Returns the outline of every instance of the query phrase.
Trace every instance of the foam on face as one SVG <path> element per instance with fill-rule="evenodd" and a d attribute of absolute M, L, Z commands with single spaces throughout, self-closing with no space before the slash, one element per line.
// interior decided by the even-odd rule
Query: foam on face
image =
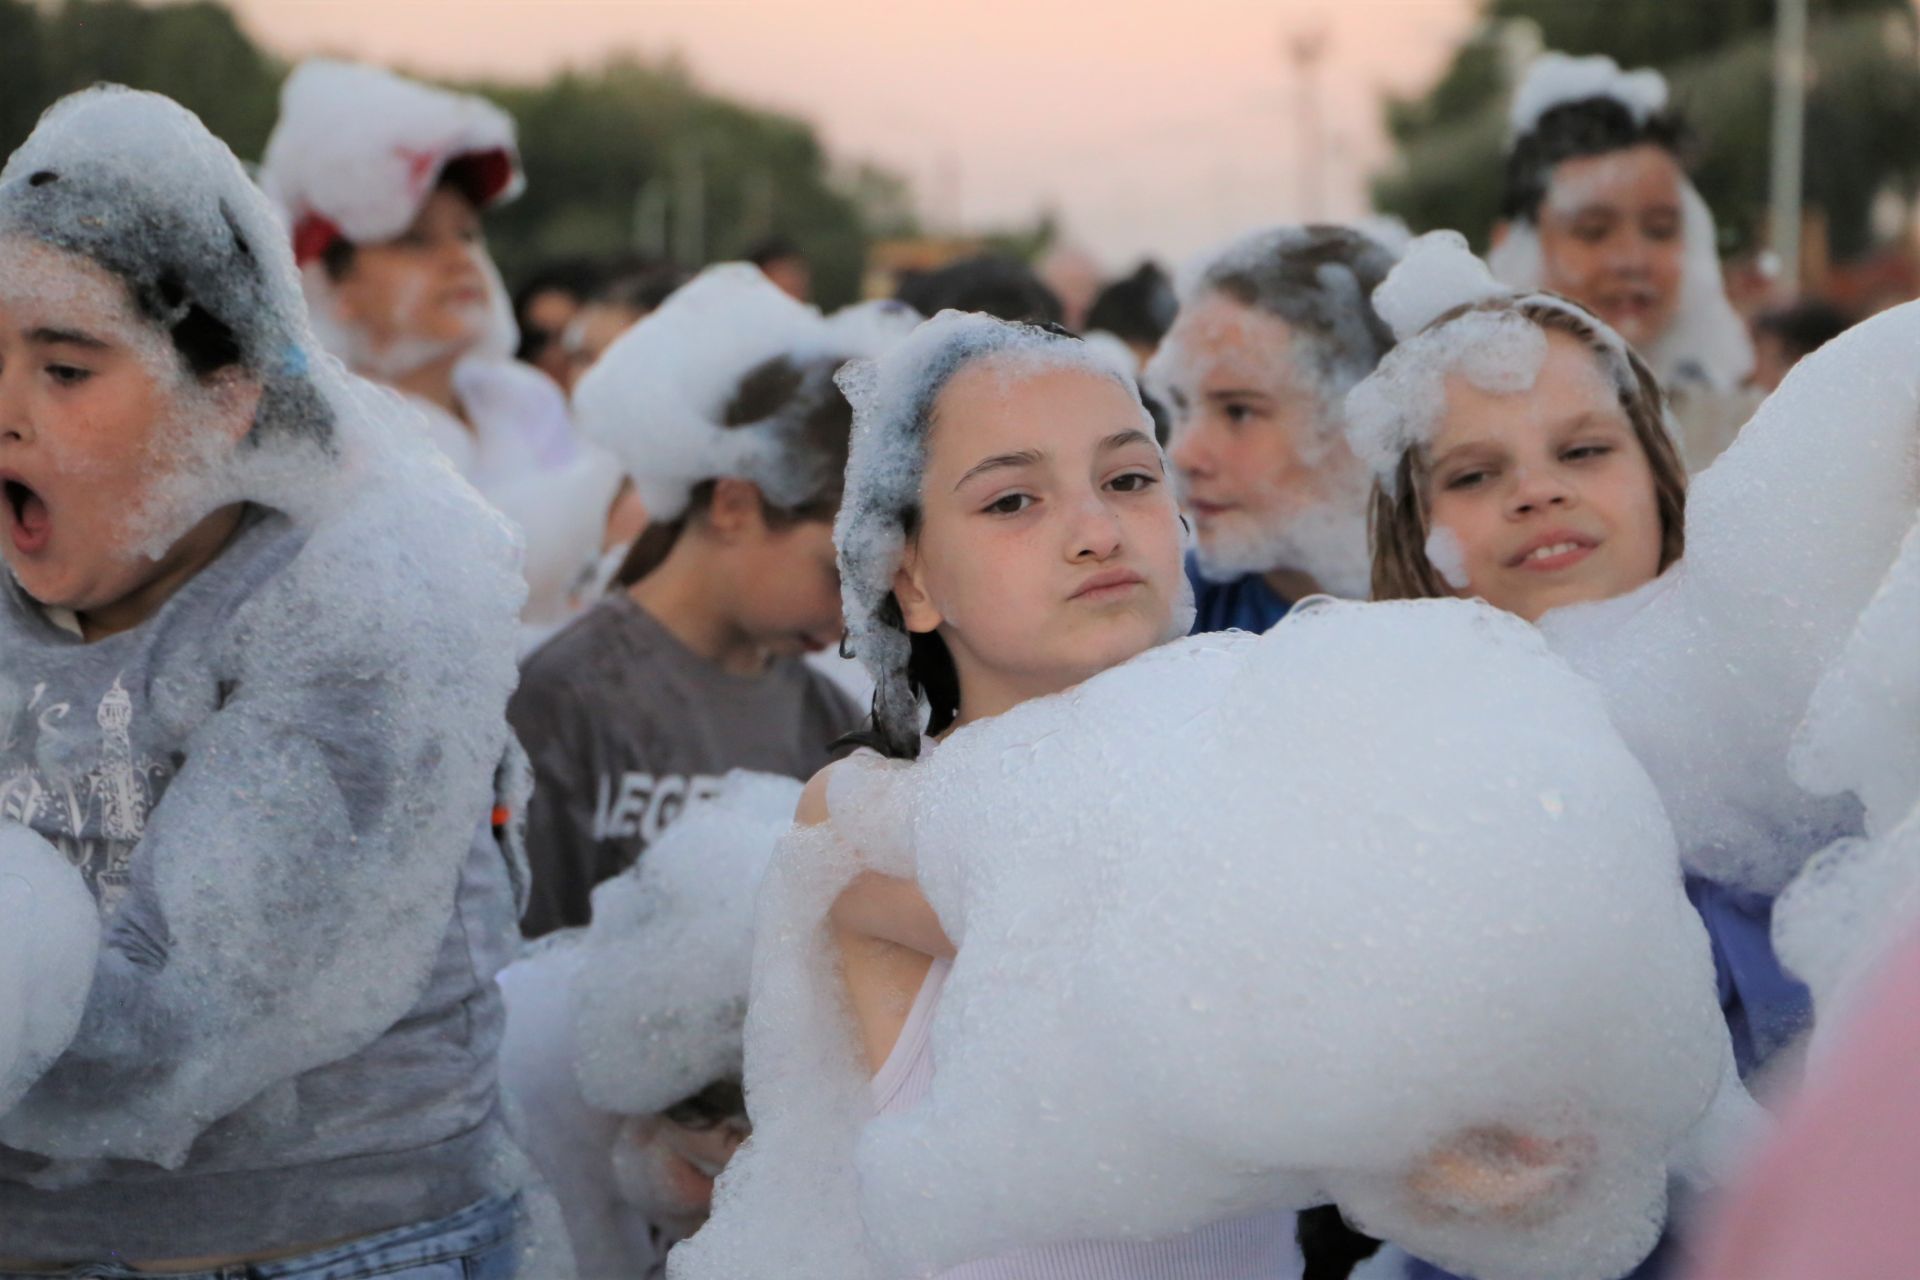
<path fill-rule="evenodd" d="M 1912 706 L 1912 667 L 1894 632 L 1911 618 L 1906 581 L 1914 555 L 1909 540 L 1920 498 L 1920 363 L 1920 308 L 1909 303 L 1857 327 L 1803 363 L 1745 427 L 1736 443 L 1692 484 L 1688 500 L 1685 558 L 1657 582 L 1622 600 L 1562 610 L 1541 621 L 1556 649 L 1601 686 L 1623 735 L 1659 784 L 1689 866 L 1712 879 L 1777 893 L 1815 852 L 1838 838 L 1887 829 L 1904 818 L 1916 750 L 1900 708 Z M 1863 798 L 1877 818 L 1866 828 Z"/>
<path fill-rule="evenodd" d="M 983 315 L 947 310 L 926 321 L 881 356 L 850 361 L 835 378 L 854 412 L 843 499 L 834 529 L 849 649 L 869 671 L 877 687 L 876 713 L 883 731 L 896 738 L 916 736 L 924 713 L 904 680 L 910 644 L 904 631 L 881 616 L 905 549 L 905 513 L 919 509 L 931 418 L 940 389 L 961 369 L 990 358 L 999 377 L 1010 381 L 1063 369 L 1091 372 L 1125 387 L 1137 399 L 1135 384 L 1079 341 L 1030 326 L 1011 324 Z M 1139 409 L 1142 430 L 1152 437 L 1152 422 L 1143 406 Z"/>
<path fill-rule="evenodd" d="M 1625 396 L 1638 390 L 1625 343 L 1597 317 L 1551 294 L 1516 295 L 1495 281 L 1458 232 L 1440 231 L 1420 237 L 1375 293 L 1375 306 L 1401 340 L 1372 374 L 1349 393 L 1346 404 L 1348 443 L 1390 494 L 1397 491 L 1399 462 L 1407 450 L 1429 448 L 1447 409 L 1446 378 L 1457 374 L 1491 395 L 1519 394 L 1532 388 L 1547 355 L 1547 333 L 1536 322 L 1510 309 L 1470 310 L 1436 324 L 1449 310 L 1505 300 L 1567 313 L 1595 331 L 1602 350 L 1598 353 L 1613 394 Z"/>
<path fill-rule="evenodd" d="M 1671 389 L 1692 383 L 1723 393 L 1739 388 L 1753 368 L 1754 355 L 1747 327 L 1727 297 L 1717 249 L 1718 239 L 1714 216 L 1690 180 L 1681 177 L 1683 268 L 1671 324 L 1642 354 L 1662 386 Z M 1517 292 L 1537 291 L 1545 286 L 1545 265 L 1537 226 L 1518 219 L 1507 224 L 1507 235 L 1488 253 L 1487 264 L 1499 281 Z M 1578 193 L 1563 192 L 1557 179 L 1549 188 L 1546 200 L 1555 203 L 1574 199 Z"/>
<path fill-rule="evenodd" d="M 0 1114 L 4 1114 L 67 1046 L 78 1027 L 92 981 L 100 932 L 99 912 L 80 874 L 46 841 L 26 827 L 0 822 Z"/>
<path fill-rule="evenodd" d="M 146 280 L 172 271 L 185 294 L 231 327 L 242 355 L 235 374 L 264 388 L 252 436 L 236 445 L 166 434 L 194 431 L 189 418 L 155 424 L 156 440 L 185 458 L 220 458 L 197 482 L 169 492 L 180 512 L 245 501 L 285 513 L 304 537 L 293 557 L 237 608 L 227 659 L 236 695 L 195 731 L 191 754 L 152 813 L 134 856 L 170 938 L 166 966 L 150 973 L 118 952 L 103 952 L 78 1036 L 150 1036 L 157 1047 L 152 1087 L 104 1100 L 80 1090 L 32 1090 L 0 1118 L 0 1143 L 65 1161 L 112 1153 L 177 1168 L 205 1126 L 308 1070 L 349 1056 L 395 1025 L 419 999 L 451 918 L 420 903 L 451 904 L 509 743 L 502 709 L 515 681 L 516 616 L 523 595 L 512 532 L 447 470 L 402 402 L 344 373 L 313 341 L 284 232 L 236 160 L 189 112 L 155 95 L 103 88 L 63 99 L 0 173 L 0 226 L 70 249 L 80 244 Z M 369 800 L 352 771 L 390 769 L 395 789 Z M 510 1192 L 522 1175 L 510 1150 L 490 1167 Z M 50 1010 L 67 1007 L 59 982 L 45 981 L 30 992 Z M 37 761 L 54 778 L 71 763 Z"/>
<path fill-rule="evenodd" d="M 1423 550 L 1428 561 L 1449 586 L 1457 590 L 1464 590 L 1470 585 L 1463 547 L 1453 531 L 1442 526 L 1435 526 L 1427 537 Z"/>
<path fill-rule="evenodd" d="M 723 1179 L 714 1221 L 675 1257 L 677 1278 L 763 1274 L 857 1277 L 927 1274 L 965 1259 L 1041 1242 L 1162 1235 L 1238 1215 L 1336 1199 L 1368 1229 L 1480 1277 L 1611 1276 L 1633 1264 L 1659 1232 L 1669 1160 L 1730 1071 L 1706 938 L 1680 887 L 1658 795 L 1614 734 L 1593 691 L 1567 673 L 1526 624 L 1475 604 L 1438 601 L 1300 610 L 1263 637 L 1208 636 L 1166 645 L 1066 692 L 962 728 L 913 766 L 860 758 L 834 773 L 830 826 L 797 834 L 777 855 L 764 895 L 746 1059 L 757 1132 Z M 840 887 L 862 866 L 914 874 L 959 951 L 932 1025 L 933 1091 L 914 1111 L 873 1120 L 826 940 L 815 928 Z M 1469 1212 L 1450 1219 L 1413 1203 L 1404 1181 L 1439 1145 L 1476 1143 L 1502 1124 L 1546 1143 L 1532 1215 L 1519 1224 Z"/>
<path fill-rule="evenodd" d="M 612 343 L 575 389 L 573 400 L 579 428 L 619 457 L 653 520 L 672 520 L 684 512 L 692 489 L 701 481 L 727 476 L 752 480 L 776 506 L 801 506 L 818 495 L 819 469 L 796 457 L 779 415 L 762 422 L 726 427 L 723 418 L 745 375 L 768 360 L 783 356 L 797 364 L 823 358 L 875 355 L 899 339 L 914 313 L 883 304 L 851 308 L 831 319 L 782 292 L 751 264 L 731 263 L 708 268 Z"/>

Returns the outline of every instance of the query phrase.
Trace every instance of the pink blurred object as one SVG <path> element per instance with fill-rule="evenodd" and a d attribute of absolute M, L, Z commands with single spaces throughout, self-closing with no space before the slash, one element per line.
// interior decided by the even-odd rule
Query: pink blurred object
<path fill-rule="evenodd" d="M 1733 1189 L 1710 1224 L 1693 1280 L 1877 1280 L 1920 1274 L 1920 930 L 1894 952 L 1854 1005 L 1842 1036 L 1813 1067 L 1804 1092 L 1787 1109 L 1780 1128 Z"/>

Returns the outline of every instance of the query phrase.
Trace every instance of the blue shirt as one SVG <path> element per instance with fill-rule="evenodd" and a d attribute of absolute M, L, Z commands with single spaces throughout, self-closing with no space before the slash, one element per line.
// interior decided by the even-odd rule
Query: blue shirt
<path fill-rule="evenodd" d="M 1201 576 L 1194 556 L 1188 555 L 1185 569 L 1194 591 L 1197 612 L 1191 634 L 1197 635 L 1234 629 L 1262 634 L 1286 615 L 1293 603 L 1277 595 L 1262 574 L 1250 573 L 1227 582 L 1212 582 Z"/>

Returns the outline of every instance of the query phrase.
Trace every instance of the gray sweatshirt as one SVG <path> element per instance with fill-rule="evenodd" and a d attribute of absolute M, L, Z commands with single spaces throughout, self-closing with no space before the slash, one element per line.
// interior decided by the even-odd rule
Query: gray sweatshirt
<path fill-rule="evenodd" d="M 494 1068 L 503 1012 L 493 978 L 510 953 L 522 877 L 488 822 L 507 740 L 499 664 L 511 661 L 511 620 L 454 603 L 424 608 L 423 582 L 383 580 L 378 524 L 308 536 L 279 515 L 257 513 L 222 554 L 138 628 L 88 644 L 60 628 L 7 577 L 0 589 L 0 819 L 28 824 L 78 865 L 100 904 L 106 934 L 79 1032 L 66 1052 L 0 1122 L 0 1257 L 39 1260 L 163 1259 L 295 1249 L 431 1219 L 503 1189 L 505 1158 Z M 425 557 L 447 600 L 464 602 L 463 587 Z"/>
<path fill-rule="evenodd" d="M 522 926 L 528 937 L 588 923 L 592 888 L 629 867 L 690 801 L 711 797 L 729 770 L 744 769 L 806 779 L 832 760 L 831 742 L 860 725 L 861 711 L 830 680 L 795 657 L 778 658 L 760 675 L 732 675 L 690 651 L 622 590 L 603 599 L 529 657 L 507 714 L 534 767 L 534 793 L 529 805 L 526 838 L 532 873 L 532 900 Z"/>

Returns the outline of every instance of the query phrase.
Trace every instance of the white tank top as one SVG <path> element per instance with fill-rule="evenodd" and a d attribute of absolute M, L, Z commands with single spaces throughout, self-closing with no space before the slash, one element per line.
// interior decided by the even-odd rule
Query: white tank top
<path fill-rule="evenodd" d="M 1156 1241 L 1079 1242 L 1014 1251 L 945 1271 L 939 1280 L 1297 1280 L 1303 1270 L 1295 1239 L 1295 1214 L 1276 1212 L 1214 1224 L 1183 1235 Z M 895 1046 L 872 1081 L 872 1099 L 878 1116 L 909 1110 L 927 1094 L 935 1072 L 928 1035 L 952 961 L 936 958 L 917 994 Z"/>

